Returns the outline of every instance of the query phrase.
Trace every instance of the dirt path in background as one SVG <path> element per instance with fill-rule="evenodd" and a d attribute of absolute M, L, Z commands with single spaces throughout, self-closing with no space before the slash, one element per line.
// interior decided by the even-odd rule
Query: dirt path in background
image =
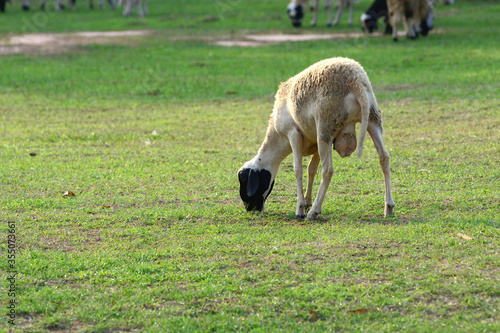
<path fill-rule="evenodd" d="M 312 41 L 317 40 L 339 39 L 350 38 L 359 38 L 366 35 L 363 33 L 343 33 L 321 34 L 314 34 L 307 33 L 303 34 L 264 34 L 260 35 L 252 34 L 245 35 L 238 39 L 224 40 L 215 41 L 214 44 L 217 45 L 231 47 L 235 46 L 246 47 L 254 47 L 272 44 L 287 42 Z"/>
<path fill-rule="evenodd" d="M 20 35 L 13 35 L 6 37 L 0 38 L 0 55 L 19 54 L 54 54 L 73 51 L 76 46 L 95 44 L 135 45 L 140 38 L 154 34 L 159 35 L 163 32 L 151 30 L 131 30 L 125 31 L 84 32 L 66 33 L 39 33 Z M 189 39 L 196 40 L 202 40 L 215 45 L 230 47 L 255 47 L 286 42 L 344 39 L 356 39 L 368 36 L 364 33 L 349 32 L 349 33 L 314 34 L 308 33 L 286 34 L 279 33 L 269 34 L 243 34 L 236 36 L 223 35 L 207 36 L 174 36 L 169 38 L 173 40 Z M 382 36 L 382 33 L 375 33 L 370 36 Z M 431 33 L 443 33 L 440 29 Z M 400 31 L 398 35 L 404 36 L 404 32 Z M 390 36 L 384 36 L 390 41 Z"/>
<path fill-rule="evenodd" d="M 55 54 L 70 51 L 76 47 L 82 45 L 99 44 L 103 45 L 107 44 L 130 45 L 135 43 L 138 37 L 142 37 L 154 34 L 156 31 L 148 30 L 132 30 L 128 31 L 91 32 L 59 33 L 37 33 L 21 35 L 12 35 L 4 38 L 0 38 L 0 55 L 19 54 Z"/>
<path fill-rule="evenodd" d="M 352 32 L 342 33 L 315 34 L 308 33 L 286 34 L 277 33 L 273 34 L 249 34 L 241 36 L 237 38 L 223 38 L 219 37 L 219 40 L 213 41 L 212 44 L 229 47 L 255 47 L 286 42 L 312 41 L 319 40 L 351 39 L 357 39 L 369 36 L 372 37 L 377 37 L 386 38 L 388 41 L 393 42 L 391 36 L 386 36 L 381 32 L 376 32 L 369 35 L 363 32 Z M 443 29 L 436 29 L 431 32 L 431 34 L 439 34 L 443 33 Z M 401 38 L 405 38 L 405 31 L 399 31 L 397 35 Z"/>

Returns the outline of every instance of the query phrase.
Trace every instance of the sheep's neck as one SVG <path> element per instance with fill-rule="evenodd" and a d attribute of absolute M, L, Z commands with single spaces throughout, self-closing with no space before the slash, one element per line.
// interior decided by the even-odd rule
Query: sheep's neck
<path fill-rule="evenodd" d="M 272 173 L 276 175 L 278 169 L 280 164 L 292 151 L 289 141 L 287 137 L 277 132 L 272 123 L 271 123 L 268 129 L 265 140 L 262 144 L 256 157 L 255 158 L 255 162 L 262 167 L 266 168 L 270 168 Z"/>

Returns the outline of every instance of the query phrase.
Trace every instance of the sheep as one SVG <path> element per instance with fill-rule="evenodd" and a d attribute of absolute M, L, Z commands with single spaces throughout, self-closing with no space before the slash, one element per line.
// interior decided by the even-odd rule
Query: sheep
<path fill-rule="evenodd" d="M 393 40 L 397 42 L 397 31 L 396 27 L 403 19 L 407 37 L 411 39 L 416 39 L 420 33 L 425 37 L 433 27 L 433 4 L 428 0 L 387 0 L 387 4 L 389 13 L 389 22 L 392 27 Z"/>
<path fill-rule="evenodd" d="M 394 203 L 391 192 L 391 172 L 389 162 L 390 157 L 382 141 L 382 125 L 381 114 L 367 74 L 358 62 L 345 58 L 331 58 L 316 63 L 281 84 L 276 94 L 274 108 L 270 118 L 266 136 L 256 156 L 241 167 L 238 172 L 240 195 L 247 211 L 263 211 L 265 202 L 272 189 L 280 164 L 288 154 L 293 153 L 293 164 L 297 188 L 297 205 L 295 215 L 298 219 L 305 218 L 306 209 L 311 207 L 307 215 L 308 219 L 315 220 L 322 211 L 322 207 L 333 173 L 332 146 L 341 157 L 348 157 L 356 148 L 355 123 L 362 122 L 357 147 L 358 158 L 362 156 L 366 130 L 370 135 L 378 153 L 385 181 L 385 216 L 394 214 Z M 320 160 L 322 164 L 322 178 L 316 199 L 312 204 L 312 185 Z M 312 154 L 308 169 L 308 182 L 305 197 L 303 191 L 303 175 L 302 158 Z"/>
<path fill-rule="evenodd" d="M 55 8 L 57 11 L 61 11 L 63 8 L 64 7 L 63 2 L 62 0 L 54 0 Z M 29 0 L 23 0 L 22 5 L 22 9 L 26 11 L 30 10 L 30 5 Z M 69 8 L 73 10 L 74 8 L 74 0 L 68 0 L 68 4 Z M 42 0 L 42 2 L 40 6 L 42 10 L 45 10 L 45 8 L 47 0 Z"/>
<path fill-rule="evenodd" d="M 61 11 L 64 7 L 63 2 L 63 0 L 54 0 L 55 8 L 57 11 Z M 74 10 L 74 0 L 68 0 L 68 7 L 72 10 Z M 44 10 L 46 5 L 47 0 L 42 0 L 41 7 L 42 10 Z"/>
<path fill-rule="evenodd" d="M 107 1 L 108 3 L 111 8 L 112 9 L 116 9 L 116 0 L 108 0 Z M 104 8 L 104 3 L 106 0 L 100 0 L 99 1 L 99 6 L 102 11 Z M 94 7 L 94 5 L 93 0 L 89 0 L 89 6 L 92 10 Z"/>
<path fill-rule="evenodd" d="M 383 17 L 386 25 L 385 29 L 384 34 L 392 34 L 392 29 L 388 21 L 388 15 L 387 0 L 375 0 L 373 4 L 370 6 L 366 12 L 362 14 L 360 19 L 363 31 L 371 33 L 375 30 L 378 30 L 378 26 L 377 22 L 379 18 Z"/>
<path fill-rule="evenodd" d="M 148 6 L 147 4 L 147 0 L 119 0 L 118 5 L 119 6 L 123 5 L 124 7 L 124 11 L 122 15 L 127 16 L 131 15 L 133 11 L 133 8 L 136 4 L 138 7 L 138 14 L 140 17 L 144 17 L 144 16 L 149 14 Z"/>
<path fill-rule="evenodd" d="M 61 0 L 55 0 L 55 7 L 57 11 L 61 11 L 63 8 L 63 1 Z M 22 6 L 23 10 L 29 11 L 30 7 L 29 0 L 23 0 Z M 76 2 L 76 0 L 68 0 L 68 4 L 69 8 L 73 10 Z M 107 0 L 111 8 L 114 9 L 116 8 L 115 2 L 117 2 L 114 0 Z M 42 10 L 45 10 L 45 8 L 47 0 L 42 0 L 41 7 Z M 104 3 L 106 0 L 99 0 L 99 5 L 102 10 L 104 7 Z M 89 0 L 89 6 L 90 8 L 94 8 L 93 0 Z"/>
<path fill-rule="evenodd" d="M 301 26 L 305 8 L 308 0 L 292 0 L 287 7 L 287 11 L 289 18 L 291 22 L 294 27 L 299 27 Z M 337 10 L 335 18 L 333 25 L 337 25 L 339 22 L 343 11 L 348 5 L 350 9 L 349 25 L 352 25 L 353 21 L 353 8 L 355 0 L 336 0 L 336 4 Z M 327 25 L 328 27 L 332 26 L 332 4 L 332 0 L 325 0 L 325 7 L 328 13 Z M 311 5 L 311 9 L 315 12 L 313 18 L 311 22 L 311 26 L 316 26 L 319 0 L 315 0 L 315 5 Z"/>

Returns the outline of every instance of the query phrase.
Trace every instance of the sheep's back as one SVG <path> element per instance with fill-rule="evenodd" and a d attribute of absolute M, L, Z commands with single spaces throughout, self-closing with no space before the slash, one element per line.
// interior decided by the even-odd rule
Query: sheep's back
<path fill-rule="evenodd" d="M 310 125 L 311 116 L 308 110 L 315 110 L 317 113 L 314 118 L 319 117 L 322 123 L 328 127 L 328 131 L 335 133 L 343 127 L 348 116 L 348 111 L 344 109 L 344 99 L 352 91 L 353 87 L 364 87 L 370 92 L 372 91 L 368 76 L 360 64 L 353 60 L 345 58 L 331 58 L 319 62 L 311 66 L 295 76 L 289 79 L 283 86 L 287 88 L 287 97 L 291 115 L 298 124 L 305 124 Z"/>

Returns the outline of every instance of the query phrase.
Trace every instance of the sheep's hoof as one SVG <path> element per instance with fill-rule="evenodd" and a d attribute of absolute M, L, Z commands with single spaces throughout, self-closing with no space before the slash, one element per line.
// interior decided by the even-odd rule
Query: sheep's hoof
<path fill-rule="evenodd" d="M 295 215 L 296 219 L 301 220 L 303 220 L 304 219 L 306 215 L 305 214 L 305 210 L 303 206 L 301 206 L 301 207 L 297 209 Z"/>
<path fill-rule="evenodd" d="M 385 206 L 384 213 L 384 217 L 393 216 L 394 214 L 394 204 L 390 205 L 386 204 Z"/>
<path fill-rule="evenodd" d="M 22 9 L 25 11 L 29 11 L 30 8 L 29 5 L 22 5 Z"/>
<path fill-rule="evenodd" d="M 320 213 L 316 212 L 312 210 L 310 210 L 307 215 L 307 218 L 310 220 L 318 220 L 319 216 Z"/>
<path fill-rule="evenodd" d="M 330 22 L 331 23 L 327 23 L 327 27 L 332 27 L 332 23 Z"/>
<path fill-rule="evenodd" d="M 398 38 L 397 37 L 393 37 L 393 41 L 396 42 L 398 41 Z"/>

